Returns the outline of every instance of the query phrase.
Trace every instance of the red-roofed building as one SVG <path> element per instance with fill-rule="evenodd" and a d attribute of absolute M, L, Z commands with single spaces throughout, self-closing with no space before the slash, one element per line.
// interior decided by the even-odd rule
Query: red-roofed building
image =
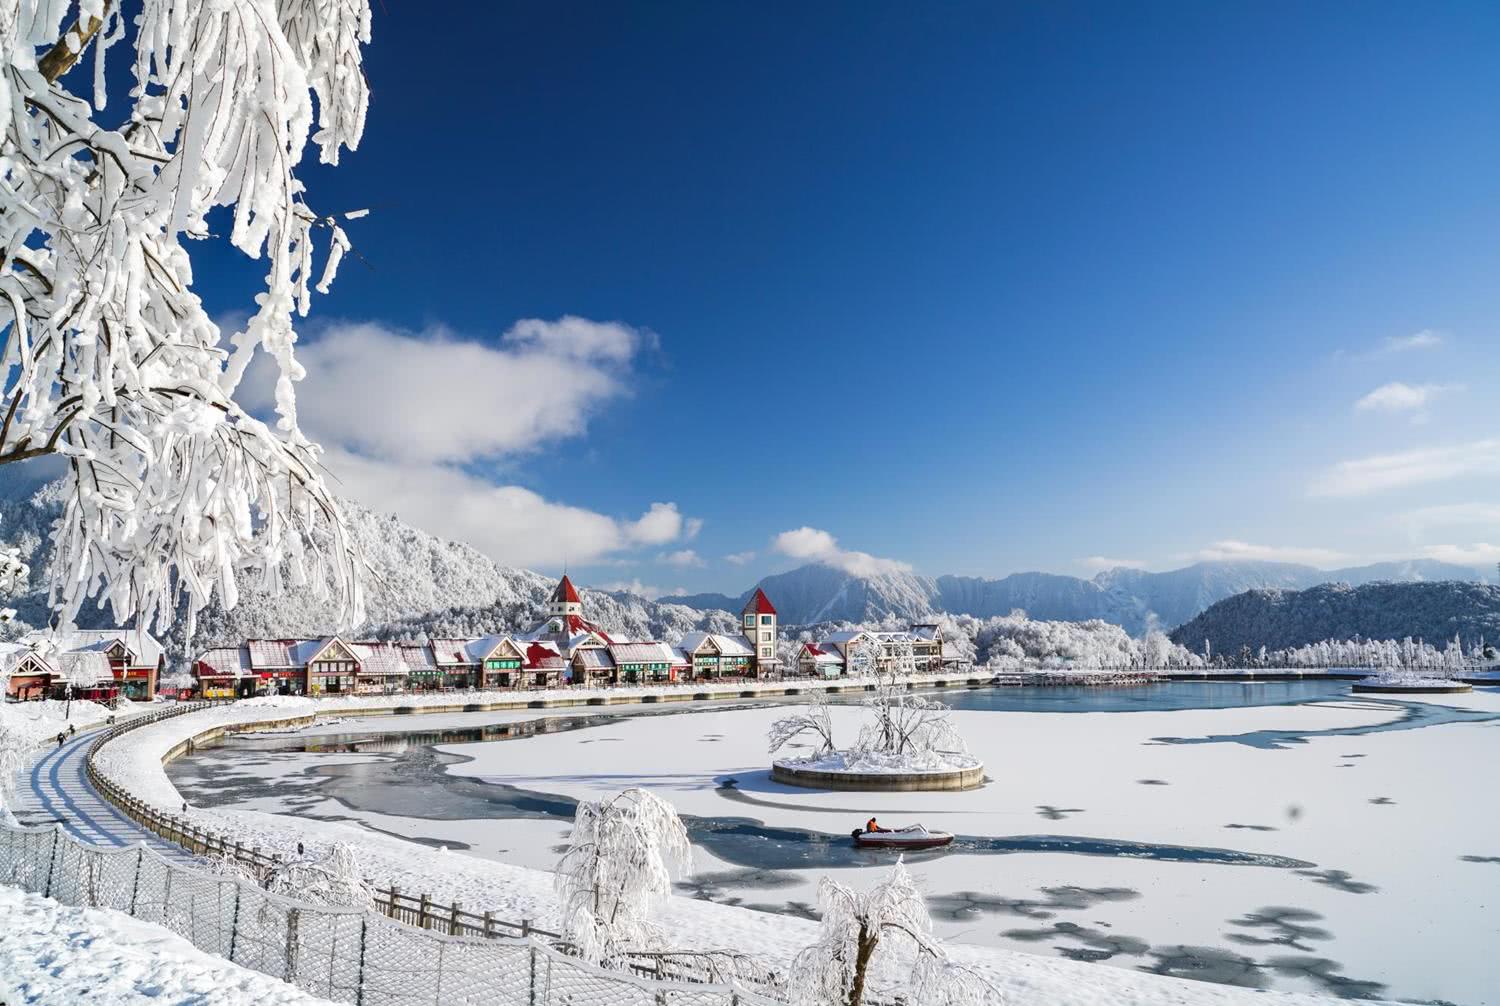
<path fill-rule="evenodd" d="M 781 669 L 777 653 L 778 627 L 778 618 L 776 610 L 761 588 L 757 587 L 742 612 L 742 631 L 755 654 L 755 676 L 773 675 Z"/>

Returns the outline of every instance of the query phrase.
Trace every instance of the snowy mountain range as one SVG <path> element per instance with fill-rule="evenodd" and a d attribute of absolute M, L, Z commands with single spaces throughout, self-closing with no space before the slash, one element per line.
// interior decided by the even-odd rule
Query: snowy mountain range
<path fill-rule="evenodd" d="M 1213 561 L 1159 573 L 1118 567 L 1089 579 L 1037 572 L 1018 573 L 997 579 L 955 576 L 929 577 L 907 572 L 888 572 L 873 576 L 853 576 L 831 565 L 813 564 L 762 579 L 758 584 L 773 600 L 786 624 L 803 624 L 828 621 L 867 622 L 893 615 L 905 619 L 920 619 L 941 612 L 985 618 L 1023 608 L 1032 618 L 1071 621 L 1099 618 L 1138 634 L 1156 627 L 1169 629 L 1189 620 L 1215 602 L 1251 589 L 1303 589 L 1323 583 L 1342 582 L 1356 585 L 1380 581 L 1483 580 L 1481 572 L 1468 567 L 1421 559 L 1328 570 L 1290 563 L 1259 561 Z M 737 597 L 713 593 L 674 597 L 676 603 L 699 609 L 740 610 L 755 588 Z"/>
<path fill-rule="evenodd" d="M 1447 581 L 1424 583 L 1377 582 L 1354 586 L 1344 583 L 1323 584 L 1302 590 L 1265 589 L 1248 591 L 1219 601 L 1171 634 L 1173 641 L 1201 653 L 1206 639 L 1215 653 L 1233 654 L 1248 646 L 1253 651 L 1262 646 L 1274 649 L 1301 646 L 1331 638 L 1420 639 L 1440 647 L 1458 634 L 1467 650 L 1481 639 L 1500 642 L 1500 587 L 1474 583 Z"/>
<path fill-rule="evenodd" d="M 1090 579 L 1042 573 L 1020 573 L 997 579 L 892 572 L 858 577 L 830 565 L 813 564 L 762 579 L 759 583 L 777 606 L 784 626 L 924 619 L 944 612 L 984 619 L 1022 609 L 1035 619 L 1070 621 L 1099 619 L 1121 626 L 1134 635 L 1187 622 L 1214 603 L 1245 591 L 1270 588 L 1294 590 L 1330 581 L 1358 584 L 1381 580 L 1480 580 L 1477 570 L 1425 560 L 1325 571 L 1294 564 L 1265 562 L 1206 562 L 1159 574 L 1118 567 Z M 528 570 L 504 567 L 469 545 L 442 539 L 388 516 L 346 501 L 352 536 L 367 558 L 368 621 L 358 635 L 379 637 L 468 636 L 511 630 L 537 619 L 555 580 Z M 333 623 L 333 609 L 303 588 L 272 597 L 246 583 L 232 612 L 213 605 L 202 613 L 191 646 L 178 625 L 163 640 L 175 660 L 200 649 L 250 638 L 324 634 Z M 689 631 L 732 631 L 753 587 L 742 595 L 705 594 L 652 601 L 629 593 L 582 592 L 591 619 L 608 630 L 628 637 L 677 639 Z M 59 483 L 10 481 L 0 484 L 0 540 L 19 545 L 32 569 L 32 583 L 4 602 L 18 611 L 17 621 L 0 628 L 10 633 L 47 623 L 46 593 L 40 585 L 51 555 L 46 535 L 60 510 Z M 78 619 L 84 627 L 113 625 L 111 613 L 86 607 Z M 1362 630 L 1332 626 L 1316 638 L 1350 636 Z"/>
<path fill-rule="evenodd" d="M 356 634 L 388 638 L 428 635 L 464 637 L 517 629 L 538 620 L 556 580 L 538 573 L 502 566 L 469 545 L 438 538 L 389 516 L 343 501 L 352 536 L 369 564 L 366 576 L 369 622 Z M 248 637 L 316 636 L 326 633 L 335 620 L 332 606 L 313 597 L 310 588 L 294 589 L 275 597 L 244 583 L 239 604 L 228 613 L 215 603 L 201 612 L 194 640 L 188 645 L 178 624 L 162 639 L 173 662 L 214 645 L 230 644 Z M 50 561 L 49 530 L 60 511 L 57 482 L 26 486 L 11 483 L 0 488 L 0 539 L 19 546 L 32 570 L 31 583 L 3 603 L 17 610 L 17 620 L 6 625 L 12 636 L 27 625 L 44 626 L 48 618 L 43 572 Z M 595 622 L 626 637 L 676 639 L 690 631 L 734 632 L 738 620 L 728 612 L 699 610 L 628 595 L 582 590 L 584 605 Z M 78 620 L 85 627 L 114 625 L 110 611 L 85 607 Z"/>

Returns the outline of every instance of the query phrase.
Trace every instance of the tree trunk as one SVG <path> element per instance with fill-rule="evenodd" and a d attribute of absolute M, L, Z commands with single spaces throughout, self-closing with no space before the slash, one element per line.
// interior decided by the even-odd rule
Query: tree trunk
<path fill-rule="evenodd" d="M 82 17 L 66 32 L 61 40 L 48 52 L 38 60 L 38 68 L 49 82 L 54 82 L 72 67 L 105 23 L 98 18 L 89 15 L 86 19 Z M 108 11 L 112 3 L 106 3 L 103 10 Z"/>
<path fill-rule="evenodd" d="M 879 940 L 879 931 L 870 929 L 862 922 L 858 938 L 854 974 L 846 1006 L 861 1006 L 864 995 L 868 967 Z"/>

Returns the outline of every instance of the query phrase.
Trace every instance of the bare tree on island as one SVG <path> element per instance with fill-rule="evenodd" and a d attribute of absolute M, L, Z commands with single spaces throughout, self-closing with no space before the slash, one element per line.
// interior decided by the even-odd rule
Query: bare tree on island
<path fill-rule="evenodd" d="M 685 869 L 692 857 L 686 828 L 671 805 L 647 790 L 631 787 L 608 801 L 578 803 L 568 848 L 557 865 L 554 882 L 561 902 L 565 933 L 588 962 L 607 965 L 617 963 L 626 953 L 661 946 L 661 933 L 649 918 L 653 909 L 671 896 L 671 873 Z"/>
<path fill-rule="evenodd" d="M 819 883 L 819 903 L 823 917 L 818 941 L 800 952 L 793 961 L 789 983 L 793 1006 L 861 1006 L 878 976 L 884 979 L 880 992 L 902 1002 L 932 1006 L 977 1006 L 1001 1002 L 999 992 L 976 970 L 951 962 L 940 942 L 933 935 L 925 900 L 903 864 L 899 861 L 888 876 L 868 891 L 858 892 L 825 876 Z"/>
<path fill-rule="evenodd" d="M 907 687 L 917 670 L 912 641 L 899 639 L 889 644 L 887 659 L 876 664 L 874 675 L 877 681 L 876 694 L 862 703 L 875 714 L 861 729 L 856 746 L 858 750 L 900 757 L 926 758 L 931 756 L 954 755 L 967 756 L 967 745 L 952 726 L 949 707 L 944 703 L 911 693 Z"/>
<path fill-rule="evenodd" d="M 305 583 L 334 594 L 346 625 L 363 617 L 357 559 L 338 506 L 318 469 L 320 450 L 299 431 L 293 386 L 304 374 L 294 355 L 294 316 L 306 316 L 313 291 L 326 292 L 350 243 L 334 217 L 311 209 L 296 170 L 310 141 L 328 165 L 361 140 L 368 99 L 361 48 L 371 38 L 368 0 L 143 1 L 130 16 L 113 0 L 79 0 L 71 26 L 65 19 L 75 5 L 57 0 L 13 0 L 0 15 L 6 73 L 0 76 L 0 103 L 7 111 L 0 147 L 0 323 L 6 327 L 0 426 L 0 465 L 55 454 L 67 461 L 63 514 L 56 524 L 50 604 L 65 623 L 89 597 L 110 603 L 115 619 L 162 626 L 180 607 L 190 620 L 216 593 L 225 608 L 234 606 L 241 575 L 269 589 Z M 186 239 L 211 240 L 209 214 L 226 209 L 229 244 L 249 257 L 266 259 L 267 277 L 245 326 L 224 340 L 194 291 Z M 277 364 L 275 428 L 246 413 L 234 397 L 257 350 Z M 107 50 L 128 37 L 134 49 L 129 90 L 111 95 Z M 315 277 L 314 232 L 326 236 L 320 274 Z M 93 72 L 64 77 L 79 60 L 91 58 Z M 89 100 L 72 92 L 64 80 L 90 86 Z M 125 101 L 121 112 L 105 117 L 110 98 Z"/>
<path fill-rule="evenodd" d="M 774 721 L 769 730 L 769 753 L 773 754 L 797 738 L 807 736 L 815 740 L 816 748 L 813 757 L 821 757 L 834 753 L 836 748 L 829 704 L 825 693 L 817 692 L 800 711 Z"/>

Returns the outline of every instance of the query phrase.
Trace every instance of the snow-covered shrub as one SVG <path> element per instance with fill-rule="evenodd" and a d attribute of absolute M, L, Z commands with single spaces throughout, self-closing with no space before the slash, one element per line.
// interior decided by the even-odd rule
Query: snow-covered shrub
<path fill-rule="evenodd" d="M 795 956 L 789 979 L 792 1006 L 860 1006 L 868 997 L 931 1006 L 977 1006 L 1000 1003 L 999 992 L 976 971 L 951 962 L 940 942 L 934 937 L 925 900 L 900 860 L 889 875 L 868 891 L 858 892 L 825 876 L 818 883 L 822 924 L 818 940 Z"/>
<path fill-rule="evenodd" d="M 268 871 L 262 882 L 264 888 L 274 894 L 336 907 L 355 908 L 370 908 L 373 896 L 372 888 L 361 873 L 356 847 L 347 843 L 335 843 L 323 856 L 316 858 L 304 855 L 279 864 Z"/>
<path fill-rule="evenodd" d="M 671 873 L 685 869 L 692 856 L 686 829 L 672 805 L 646 790 L 631 787 L 608 801 L 579 802 L 568 848 L 555 869 L 555 887 L 561 899 L 564 933 L 588 962 L 609 966 L 618 963 L 624 953 L 660 947 L 663 936 L 649 918 L 654 908 L 671 896 Z"/>

